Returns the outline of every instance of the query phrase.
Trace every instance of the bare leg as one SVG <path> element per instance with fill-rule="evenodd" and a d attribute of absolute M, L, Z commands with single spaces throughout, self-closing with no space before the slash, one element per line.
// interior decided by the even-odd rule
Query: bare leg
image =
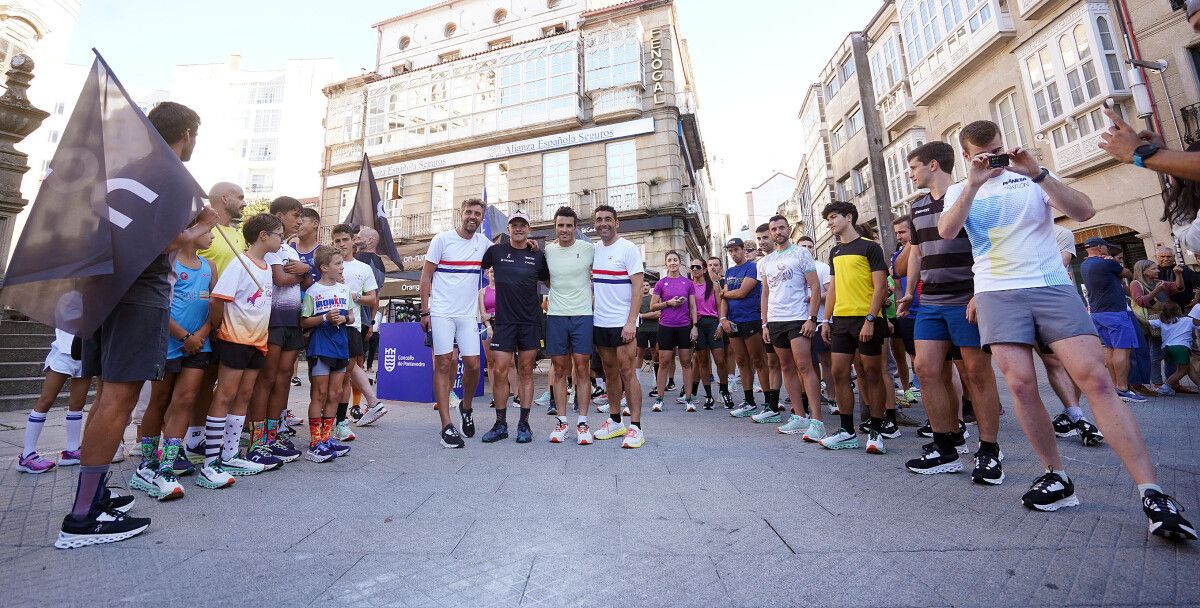
<path fill-rule="evenodd" d="M 948 367 L 945 358 L 950 346 L 949 342 L 937 340 L 921 340 L 916 343 L 916 355 L 914 361 L 914 367 L 923 389 L 922 393 L 931 428 L 938 433 L 958 432 L 958 404 L 957 395 L 947 389 L 951 384 Z"/>
<path fill-rule="evenodd" d="M 449 414 L 449 394 L 456 368 L 453 352 L 435 356 L 433 385 L 435 401 L 439 416 L 441 427 L 443 428 L 452 423 Z"/>
<path fill-rule="evenodd" d="M 999 429 L 1000 405 L 997 387 L 991 361 L 991 356 L 976 348 L 965 347 L 960 349 L 966 369 L 964 384 L 970 387 L 969 391 L 976 416 L 981 440 L 993 443 L 997 442 Z"/>
<path fill-rule="evenodd" d="M 1035 453 L 1043 465 L 1054 470 L 1062 470 L 1062 464 L 1050 418 L 1046 411 L 1038 390 L 1036 375 L 1034 371 L 1031 346 L 1018 344 L 991 344 L 993 359 L 1000 370 L 1013 397 L 1017 418 Z"/>
<path fill-rule="evenodd" d="M 472 411 L 472 401 L 479 383 L 480 369 L 480 358 L 477 354 L 476 356 L 463 356 L 463 385 L 464 389 L 463 398 L 461 409 L 468 412 Z M 374 398 L 373 390 L 370 397 Z M 365 380 L 365 372 L 363 376 Z"/>

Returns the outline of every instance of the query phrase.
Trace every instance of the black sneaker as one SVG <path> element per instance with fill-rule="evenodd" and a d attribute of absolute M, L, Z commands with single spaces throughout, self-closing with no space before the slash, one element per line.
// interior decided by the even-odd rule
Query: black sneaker
<path fill-rule="evenodd" d="M 1182 540 L 1197 540 L 1197 530 L 1180 514 L 1185 510 L 1177 501 L 1170 496 L 1154 490 L 1147 490 L 1143 497 L 1143 510 L 1149 520 L 1149 530 L 1152 534 L 1166 538 Z"/>
<path fill-rule="evenodd" d="M 507 423 L 498 422 L 480 439 L 484 443 L 491 443 L 509 438 Z"/>
<path fill-rule="evenodd" d="M 966 424 L 977 424 L 977 419 L 972 404 L 964 403 L 962 408 L 963 414 L 963 422 Z"/>
<path fill-rule="evenodd" d="M 363 416 L 363 412 L 359 406 L 356 405 L 351 407 L 348 413 L 353 422 L 357 424 L 361 420 Z"/>
<path fill-rule="evenodd" d="M 858 432 L 865 434 L 869 434 L 870 430 L 870 420 L 866 418 L 860 420 L 858 427 Z"/>
<path fill-rule="evenodd" d="M 546 414 L 550 416 L 557 416 L 557 407 L 555 402 L 552 398 L 549 404 L 548 403 Z"/>
<path fill-rule="evenodd" d="M 64 518 L 60 533 L 54 544 L 56 548 L 65 549 L 78 548 L 91 545 L 118 542 L 135 536 L 146 530 L 152 521 L 148 518 L 135 518 L 115 509 L 107 508 L 94 508 L 83 520 L 77 520 L 69 515 Z"/>
<path fill-rule="evenodd" d="M 1054 430 L 1057 437 L 1062 438 L 1070 437 L 1076 435 L 1078 431 L 1074 422 L 1072 422 L 1069 416 L 1066 412 L 1062 412 L 1052 420 Z"/>
<path fill-rule="evenodd" d="M 969 435 L 964 431 L 952 434 L 953 444 L 958 454 L 967 454 L 969 451 L 966 445 L 966 437 Z"/>
<path fill-rule="evenodd" d="M 648 395 L 651 398 L 657 398 L 658 396 L 658 392 L 657 387 L 651 389 Z"/>
<path fill-rule="evenodd" d="M 722 396 L 723 405 L 725 409 L 730 410 L 734 409 L 735 405 L 733 399 L 731 395 L 725 392 Z"/>
<path fill-rule="evenodd" d="M 972 481 L 978 484 L 1000 485 L 1004 481 L 1005 477 L 1001 463 L 1003 457 L 1002 453 L 994 455 L 980 450 L 975 454 L 974 461 L 974 468 L 972 474 Z"/>
<path fill-rule="evenodd" d="M 292 386 L 298 387 L 302 385 L 300 378 L 295 376 L 291 378 L 291 382 Z"/>
<path fill-rule="evenodd" d="M 1098 446 L 1104 441 L 1104 436 L 1096 426 L 1088 421 L 1084 417 L 1075 422 L 1075 427 L 1078 431 L 1083 445 L 1087 447 L 1093 447 Z"/>
<path fill-rule="evenodd" d="M 440 440 L 443 447 L 448 448 L 465 448 L 465 443 L 457 430 L 452 424 L 447 424 L 442 430 L 440 434 Z"/>
<path fill-rule="evenodd" d="M 104 487 L 98 507 L 101 510 L 115 510 L 123 513 L 129 511 L 132 507 L 135 501 L 134 495 L 120 495 L 114 494 L 111 490 L 112 486 L 108 486 L 108 482 L 111 477 L 112 473 L 108 472 L 105 477 L 104 483 Z"/>
<path fill-rule="evenodd" d="M 706 397 L 703 406 L 704 410 L 712 410 L 714 406 L 715 402 L 712 397 Z"/>
<path fill-rule="evenodd" d="M 883 436 L 892 439 L 898 438 L 902 435 L 896 422 L 885 419 L 879 432 Z"/>
<path fill-rule="evenodd" d="M 930 423 L 928 419 L 926 419 L 925 423 L 917 429 L 917 436 L 924 438 L 933 438 L 933 432 Z"/>
<path fill-rule="evenodd" d="M 513 396 L 513 404 L 519 408 L 522 404 L 520 398 L 517 396 Z"/>
<path fill-rule="evenodd" d="M 1064 480 L 1058 473 L 1047 472 L 1035 480 L 1030 490 L 1022 496 L 1022 502 L 1025 507 L 1042 511 L 1054 511 L 1065 507 L 1078 506 L 1079 502 L 1075 495 L 1073 484 L 1069 479 Z"/>
<path fill-rule="evenodd" d="M 923 456 L 907 461 L 905 465 L 908 470 L 914 473 L 928 475 L 944 473 L 954 473 L 961 472 L 963 468 L 956 451 L 943 455 L 938 449 L 935 443 L 930 443 L 923 446 Z"/>
<path fill-rule="evenodd" d="M 666 391 L 670 391 L 675 390 L 676 386 L 675 382 L 673 378 L 670 378 L 665 388 Z"/>
<path fill-rule="evenodd" d="M 475 434 L 475 425 L 472 418 L 473 410 L 460 410 L 462 431 L 462 434 L 471 439 Z"/>
<path fill-rule="evenodd" d="M 530 443 L 532 440 L 532 434 L 530 426 L 525 422 L 519 422 L 516 439 L 516 443 Z"/>

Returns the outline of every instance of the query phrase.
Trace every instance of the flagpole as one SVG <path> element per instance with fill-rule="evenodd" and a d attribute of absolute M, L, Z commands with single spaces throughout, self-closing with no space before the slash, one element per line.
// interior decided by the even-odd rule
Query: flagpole
<path fill-rule="evenodd" d="M 256 279 L 243 258 L 241 252 L 236 251 L 230 240 L 218 226 L 215 230 L 234 253 L 236 257 L 248 275 L 254 283 L 260 292 L 264 291 L 262 286 Z"/>

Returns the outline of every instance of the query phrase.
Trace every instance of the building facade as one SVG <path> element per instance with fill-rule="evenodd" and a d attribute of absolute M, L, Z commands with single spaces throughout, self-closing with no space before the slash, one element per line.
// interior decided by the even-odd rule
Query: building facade
<path fill-rule="evenodd" d="M 376 71 L 325 87 L 328 98 L 321 212 L 327 228 L 345 217 L 354 198 L 362 154 L 370 158 L 406 271 L 420 270 L 426 245 L 435 233 L 455 226 L 461 200 L 481 196 L 507 214 L 520 209 L 530 215 L 535 237 L 550 236 L 553 214 L 562 205 L 572 206 L 588 223 L 596 206 L 608 203 L 618 210 L 622 234 L 640 247 L 649 267 L 661 267 L 664 252 L 674 249 L 696 258 L 710 251 L 711 180 L 700 133 L 696 85 L 672 0 L 637 0 L 630 2 L 511 0 L 502 3 L 468 0 L 443 3 L 374 24 L 380 42 Z"/>

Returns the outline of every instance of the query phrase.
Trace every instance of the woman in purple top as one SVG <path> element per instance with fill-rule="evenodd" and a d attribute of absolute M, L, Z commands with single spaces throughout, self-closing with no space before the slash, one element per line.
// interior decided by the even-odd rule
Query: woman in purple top
<path fill-rule="evenodd" d="M 697 338 L 695 343 L 696 359 L 692 392 L 696 395 L 700 384 L 703 384 L 706 395 L 703 407 L 708 410 L 713 409 L 714 403 L 711 381 L 713 364 L 716 363 L 718 383 L 724 405 L 731 410 L 733 404 L 728 392 L 725 352 L 726 341 L 718 319 L 719 302 L 723 288 L 719 280 L 720 261 L 710 257 L 709 262 L 699 259 L 692 260 L 690 264 L 691 276 L 696 293 L 698 319 L 697 324 Z"/>
<path fill-rule="evenodd" d="M 683 370 L 684 403 L 688 412 L 695 412 L 692 359 L 692 345 L 698 335 L 695 325 L 697 321 L 696 291 L 692 280 L 680 274 L 681 257 L 676 251 L 668 251 L 665 257 L 667 274 L 656 283 L 650 305 L 650 311 L 661 311 L 657 341 L 660 361 L 657 383 L 657 397 L 651 410 L 660 413 L 663 409 L 663 397 L 668 375 L 673 369 L 674 350 L 678 348 L 680 364 Z"/>

